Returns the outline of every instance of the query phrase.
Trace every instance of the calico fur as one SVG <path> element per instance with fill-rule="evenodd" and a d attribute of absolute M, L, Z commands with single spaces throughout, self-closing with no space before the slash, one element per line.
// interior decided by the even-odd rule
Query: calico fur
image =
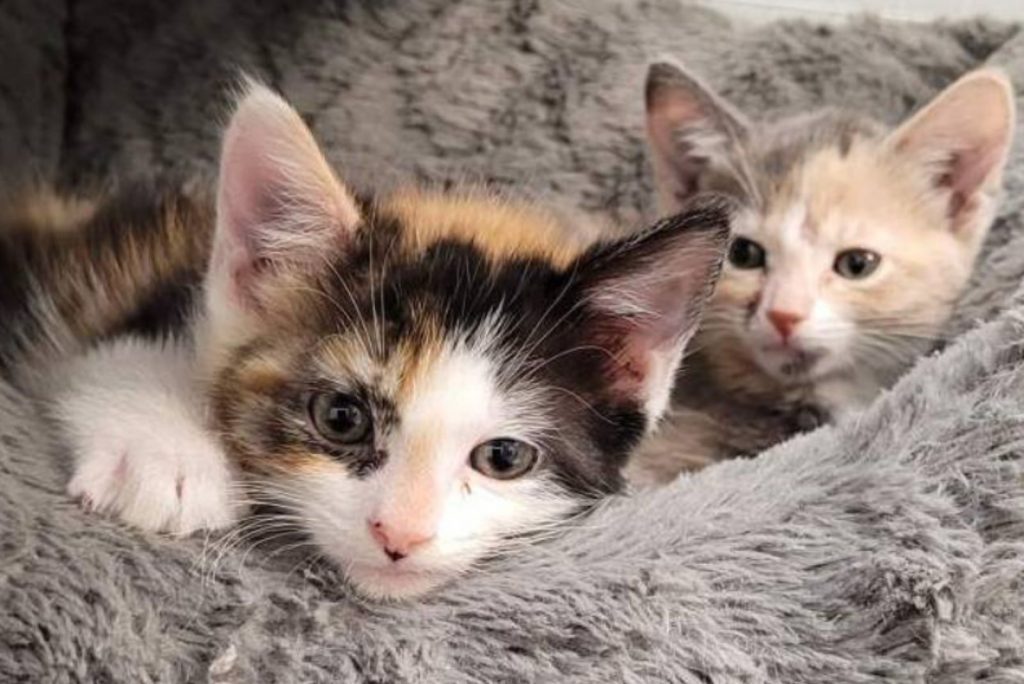
<path fill-rule="evenodd" d="M 715 196 L 700 197 L 680 213 L 625 239 L 590 242 L 546 210 L 479 192 L 403 190 L 387 195 L 357 197 L 336 177 L 296 112 L 266 88 L 249 84 L 225 133 L 217 189 L 139 186 L 89 198 L 85 215 L 47 195 L 40 202 L 67 209 L 72 231 L 13 225 L 3 231 L 0 254 L 15 276 L 4 281 L 0 304 L 19 335 L 0 351 L 4 370 L 37 389 L 61 426 L 76 459 L 68 491 L 89 508 L 117 516 L 132 526 L 181 534 L 231 525 L 251 506 L 271 507 L 271 530 L 299 533 L 341 567 L 358 590 L 373 596 L 414 595 L 463 572 L 519 535 L 549 530 L 623 485 L 621 470 L 633 448 L 665 411 L 675 370 L 715 281 L 727 238 L 731 203 Z M 510 439 L 538 453 L 534 466 L 513 480 L 486 476 L 471 458 L 479 446 Z M 352 443 L 333 440 L 317 422 L 316 403 L 324 398 L 352 401 L 369 416 L 370 432 Z"/>

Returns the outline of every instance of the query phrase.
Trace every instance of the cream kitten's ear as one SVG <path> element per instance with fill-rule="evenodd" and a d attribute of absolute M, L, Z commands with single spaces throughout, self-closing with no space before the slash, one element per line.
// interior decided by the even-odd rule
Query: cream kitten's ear
<path fill-rule="evenodd" d="M 1012 87 L 1008 79 L 998 71 L 986 69 L 969 73 L 948 87 L 924 108 L 896 130 L 887 141 L 898 155 L 908 155 L 923 166 L 937 190 L 949 193 L 949 213 L 954 229 L 971 234 L 987 227 L 994 199 L 1000 188 L 1002 174 L 1015 127 L 1015 110 Z"/>
<path fill-rule="evenodd" d="M 653 157 L 653 164 L 661 211 L 668 213 L 678 212 L 685 201 L 700 189 L 700 176 L 709 164 L 719 158 L 727 159 L 734 151 L 734 147 L 745 137 L 748 126 L 743 116 L 692 75 L 670 61 L 659 61 L 649 66 L 645 90 L 648 141 Z"/>
<path fill-rule="evenodd" d="M 598 247 L 582 258 L 576 270 L 583 282 L 583 295 L 590 317 L 585 333 L 594 345 L 609 352 L 612 387 L 645 404 L 649 418 L 657 419 L 666 408 L 677 368 L 686 344 L 695 331 L 703 308 L 715 285 L 728 239 L 732 204 L 723 197 L 704 195 L 693 199 L 680 214 L 664 219 L 644 233 L 620 242 Z"/>
<path fill-rule="evenodd" d="M 346 240 L 359 222 L 359 213 L 351 196 L 337 179 L 298 113 L 270 89 L 249 82 L 224 135 L 218 188 L 216 236 L 208 281 L 209 303 L 215 307 L 249 308 L 255 305 L 261 276 L 276 270 L 315 262 L 334 242 Z"/>

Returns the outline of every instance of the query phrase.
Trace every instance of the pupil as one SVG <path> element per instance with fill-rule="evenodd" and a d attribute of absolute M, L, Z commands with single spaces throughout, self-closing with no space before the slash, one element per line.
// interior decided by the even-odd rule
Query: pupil
<path fill-rule="evenodd" d="M 327 423 L 331 430 L 340 435 L 349 435 L 360 430 L 362 426 L 364 414 L 359 407 L 351 403 L 338 403 L 331 406 L 327 413 Z"/>
<path fill-rule="evenodd" d="M 507 443 L 500 443 L 494 445 L 491 449 L 491 462 L 496 471 L 507 471 L 514 467 L 516 463 L 517 451 L 513 446 Z"/>
<path fill-rule="evenodd" d="M 763 266 L 764 260 L 763 253 L 759 245 L 752 241 L 742 238 L 738 238 L 733 241 L 730 249 L 729 258 L 732 263 L 741 268 L 757 268 Z"/>
<path fill-rule="evenodd" d="M 339 407 L 332 407 L 329 419 L 335 428 L 343 430 L 352 426 L 356 421 L 356 413 L 352 406 L 343 406 Z"/>
<path fill-rule="evenodd" d="M 744 241 L 737 241 L 734 247 L 734 260 L 742 264 L 744 264 L 748 262 L 750 258 L 750 252 L 749 245 Z"/>

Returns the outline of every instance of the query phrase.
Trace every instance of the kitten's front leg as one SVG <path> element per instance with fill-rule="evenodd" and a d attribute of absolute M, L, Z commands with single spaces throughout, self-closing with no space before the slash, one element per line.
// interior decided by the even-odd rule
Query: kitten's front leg
<path fill-rule="evenodd" d="M 233 523 L 241 512 L 236 476 L 218 441 L 207 429 L 202 415 L 203 399 L 195 387 L 195 373 L 190 351 L 183 346 L 126 340 L 98 348 L 71 363 L 54 398 L 54 408 L 75 457 L 75 468 L 67 490 L 89 509 L 110 513 L 141 529 L 185 535 L 198 530 L 222 528 Z"/>

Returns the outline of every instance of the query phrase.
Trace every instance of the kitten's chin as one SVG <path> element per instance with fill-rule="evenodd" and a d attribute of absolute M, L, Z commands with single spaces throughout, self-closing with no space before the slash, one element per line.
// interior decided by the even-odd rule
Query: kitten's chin
<path fill-rule="evenodd" d="M 797 382 L 811 382 L 829 373 L 834 364 L 830 362 L 830 356 L 825 350 L 803 350 L 786 347 L 760 347 L 754 349 L 754 357 L 756 362 L 766 374 L 784 383 Z"/>
<path fill-rule="evenodd" d="M 414 598 L 437 588 L 452 579 L 452 573 L 419 569 L 411 569 L 403 568 L 400 562 L 386 565 L 376 565 L 357 563 L 345 564 L 346 576 L 356 591 L 368 598 L 377 600 L 390 599 L 398 600 Z"/>

